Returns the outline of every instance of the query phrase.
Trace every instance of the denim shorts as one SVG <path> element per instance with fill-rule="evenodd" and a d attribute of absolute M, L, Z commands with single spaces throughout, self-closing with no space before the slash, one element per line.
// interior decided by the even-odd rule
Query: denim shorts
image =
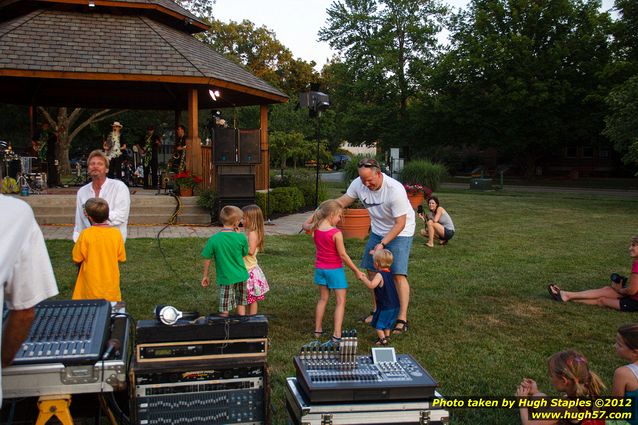
<path fill-rule="evenodd" d="M 391 273 L 394 275 L 408 275 L 408 261 L 413 240 L 412 236 L 399 236 L 386 245 L 387 249 L 392 252 L 394 259 L 391 269 Z M 376 245 L 380 243 L 383 238 L 384 237 L 371 233 L 365 248 L 362 259 L 359 266 L 368 270 L 375 270 L 373 258 L 369 253 Z"/>
<path fill-rule="evenodd" d="M 451 239 L 454 235 L 454 230 L 449 229 L 445 228 L 444 231 L 444 236 L 440 239 L 447 241 Z"/>
<path fill-rule="evenodd" d="M 327 269 L 315 268 L 314 281 L 317 285 L 321 285 L 326 286 L 330 289 L 348 289 L 348 283 L 346 277 L 345 272 L 343 267 L 335 269 Z"/>

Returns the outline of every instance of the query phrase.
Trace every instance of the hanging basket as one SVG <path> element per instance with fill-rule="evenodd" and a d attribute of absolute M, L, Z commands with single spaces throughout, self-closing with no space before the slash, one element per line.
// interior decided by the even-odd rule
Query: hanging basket
<path fill-rule="evenodd" d="M 344 238 L 355 238 L 363 240 L 369 235 L 371 219 L 366 209 L 345 209 L 341 220 L 336 226 L 342 231 Z"/>

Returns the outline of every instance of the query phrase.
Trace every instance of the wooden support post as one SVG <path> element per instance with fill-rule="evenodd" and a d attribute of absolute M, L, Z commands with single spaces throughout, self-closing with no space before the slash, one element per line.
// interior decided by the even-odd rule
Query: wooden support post
<path fill-rule="evenodd" d="M 269 152 L 268 129 L 268 105 L 260 105 L 260 118 L 261 162 L 256 168 L 256 190 L 265 190 L 269 189 Z"/>
<path fill-rule="evenodd" d="M 195 175 L 202 177 L 203 173 L 202 166 L 202 159 L 201 140 L 199 136 L 198 123 L 198 91 L 194 88 L 189 91 L 188 100 L 188 121 L 187 125 L 188 135 L 186 143 L 187 147 L 186 168 L 192 172 Z"/>

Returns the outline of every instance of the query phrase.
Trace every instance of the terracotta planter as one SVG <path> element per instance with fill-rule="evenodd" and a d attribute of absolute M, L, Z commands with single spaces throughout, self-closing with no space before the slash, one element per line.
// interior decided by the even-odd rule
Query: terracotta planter
<path fill-rule="evenodd" d="M 181 187 L 179 188 L 180 196 L 185 197 L 189 197 L 193 196 L 193 188 L 189 187 Z"/>
<path fill-rule="evenodd" d="M 371 221 L 367 209 L 345 209 L 343 212 L 343 216 L 337 227 L 342 231 L 344 238 L 351 238 L 364 239 L 369 235 Z"/>
<path fill-rule="evenodd" d="M 419 205 L 423 204 L 424 198 L 424 193 L 422 192 L 417 192 L 419 193 L 412 194 L 408 194 L 408 198 L 413 209 L 417 209 Z"/>

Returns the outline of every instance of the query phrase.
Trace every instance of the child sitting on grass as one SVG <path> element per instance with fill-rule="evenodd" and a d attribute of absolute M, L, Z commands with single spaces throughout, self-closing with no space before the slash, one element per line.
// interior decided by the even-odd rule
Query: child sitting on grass
<path fill-rule="evenodd" d="M 202 287 L 209 287 L 209 271 L 211 259 L 215 259 L 216 281 L 219 288 L 219 309 L 222 316 L 228 316 L 229 312 L 236 308 L 239 316 L 245 315 L 247 301 L 246 282 L 249 277 L 243 258 L 248 254 L 248 242 L 246 236 L 239 231 L 239 225 L 243 215 L 242 210 L 235 206 L 224 206 L 220 212 L 220 219 L 224 227 L 216 234 L 209 238 L 201 254 L 204 259 L 203 276 L 201 282 Z"/>
<path fill-rule="evenodd" d="M 108 225 L 109 211 L 109 204 L 102 198 L 89 198 L 84 205 L 84 213 L 91 223 L 91 227 L 84 229 L 80 234 L 72 250 L 72 260 L 79 265 L 79 269 L 73 294 L 71 299 L 105 299 L 112 302 L 118 302 L 122 300 L 120 285 L 120 279 L 119 262 L 126 262 L 126 255 L 122 235 L 118 228 Z"/>
<path fill-rule="evenodd" d="M 570 350 L 556 353 L 551 356 L 548 361 L 548 370 L 552 383 L 556 390 L 565 393 L 567 397 L 585 399 L 599 397 L 604 387 L 600 378 L 590 370 L 587 359 L 580 353 Z M 558 425 L 569 424 L 592 425 L 605 425 L 605 420 L 592 419 L 574 420 L 567 419 L 535 420 L 530 417 L 530 410 L 526 407 L 520 407 L 521 424 L 526 425 Z M 535 381 L 525 377 L 516 391 L 516 397 L 546 397 L 546 395 L 540 392 Z M 555 410 L 561 407 L 549 407 L 553 410 L 543 410 L 537 409 L 536 412 L 543 413 L 561 413 L 564 418 L 568 413 L 576 418 L 580 412 L 584 418 L 591 408 L 581 407 L 570 409 Z"/>
<path fill-rule="evenodd" d="M 376 310 L 373 314 L 371 325 L 376 328 L 378 337 L 374 344 L 378 346 L 384 346 L 389 344 L 388 339 L 398 316 L 400 304 L 393 277 L 390 268 L 393 262 L 393 253 L 387 249 L 384 249 L 375 251 L 373 257 L 375 269 L 378 271 L 371 281 L 364 274 L 362 281 L 367 287 L 374 290 L 376 306 Z"/>

